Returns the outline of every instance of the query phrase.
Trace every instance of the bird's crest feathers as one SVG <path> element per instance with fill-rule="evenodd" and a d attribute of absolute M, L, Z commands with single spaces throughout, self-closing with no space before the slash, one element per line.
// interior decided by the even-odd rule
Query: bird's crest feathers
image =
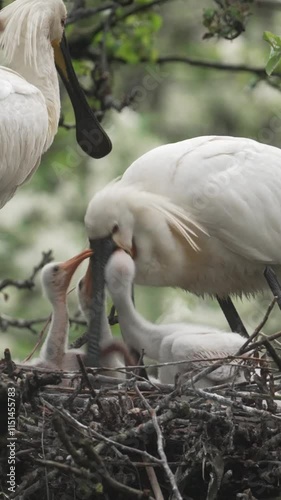
<path fill-rule="evenodd" d="M 198 236 L 199 232 L 208 235 L 207 231 L 182 208 L 178 206 L 164 196 L 146 191 L 142 188 L 141 184 L 127 185 L 123 185 L 116 180 L 114 180 L 101 191 L 97 193 L 97 199 L 103 203 L 100 205 L 101 213 L 97 213 L 91 214 L 91 219 L 97 221 L 100 216 L 102 219 L 102 211 L 108 212 L 104 207 L 111 206 L 116 207 L 120 204 L 124 211 L 124 203 L 135 213 L 144 208 L 160 213 L 164 218 L 168 226 L 182 237 L 194 251 L 201 251 L 195 240 Z M 86 219 L 88 218 L 86 214 Z"/>
<path fill-rule="evenodd" d="M 165 218 L 169 227 L 173 229 L 182 236 L 185 240 L 191 247 L 194 251 L 201 251 L 194 239 L 198 237 L 196 230 L 206 235 L 208 234 L 205 229 L 188 215 L 184 210 L 173 203 L 166 198 L 158 195 L 148 193 L 153 197 L 155 197 L 155 200 L 151 199 L 151 208 L 160 212 Z"/>
<path fill-rule="evenodd" d="M 16 0 L 0 11 L 0 48 L 2 49 L 6 64 L 11 63 L 19 46 L 23 49 L 24 61 L 25 65 L 31 65 L 37 69 L 37 56 L 38 34 L 42 29 L 46 18 L 52 10 L 52 4 L 56 4 L 56 1 L 36 0 Z"/>

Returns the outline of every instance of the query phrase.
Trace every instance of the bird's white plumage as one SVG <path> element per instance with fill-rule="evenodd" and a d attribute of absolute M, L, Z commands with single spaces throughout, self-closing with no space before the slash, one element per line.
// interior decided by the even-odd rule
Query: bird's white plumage
<path fill-rule="evenodd" d="M 80 350 L 67 350 L 69 322 L 66 297 L 69 284 L 74 273 L 80 263 L 91 255 L 91 251 L 86 250 L 65 262 L 51 263 L 46 265 L 42 270 L 41 277 L 43 290 L 52 307 L 52 314 L 51 323 L 45 340 L 40 351 L 39 357 L 28 363 L 30 365 L 59 370 L 79 370 L 79 365 L 76 355 L 79 354 L 85 357 L 85 354 Z"/>
<path fill-rule="evenodd" d="M 280 246 L 281 242 L 281 151 L 277 148 L 244 138 L 207 136 L 158 147 L 139 158 L 126 170 L 122 178 L 96 194 L 90 203 L 85 218 L 88 235 L 92 239 L 110 235 L 114 226 L 119 226 L 113 237 L 117 245 L 130 251 L 135 246 L 136 282 L 140 284 L 178 286 L 198 294 L 208 293 L 223 296 L 233 293 L 239 294 L 256 292 L 265 286 L 263 275 L 264 266 L 269 264 L 279 273 L 281 268 Z M 142 202 L 148 194 L 155 197 L 155 205 L 159 196 L 164 197 L 186 215 L 191 230 L 196 233 L 192 238 L 199 250 L 194 249 L 163 214 Z"/>
<path fill-rule="evenodd" d="M 51 42 L 56 39 L 60 40 L 63 34 L 62 17 L 66 17 L 66 10 L 62 0 L 16 0 L 0 11 L 0 48 L 4 56 L 5 62 L 9 67 L 0 66 L 0 145 L 1 149 L 0 168 L 0 208 L 11 198 L 18 187 L 29 179 L 40 163 L 42 154 L 50 147 L 57 131 L 60 112 L 60 103 L 58 79 L 55 67 L 54 54 Z"/>
<path fill-rule="evenodd" d="M 110 257 L 105 271 L 106 283 L 114 303 L 117 307 L 120 326 L 124 340 L 127 344 L 140 352 L 144 350 L 146 355 L 160 363 L 169 362 L 186 361 L 186 364 L 162 367 L 159 371 L 159 378 L 162 383 L 173 383 L 176 373 L 182 374 L 191 369 L 200 370 L 205 366 L 211 363 L 210 358 L 222 358 L 229 355 L 234 355 L 244 343 L 243 337 L 236 333 L 226 333 L 210 327 L 181 323 L 155 325 L 141 317 L 134 308 L 131 298 L 131 292 L 135 271 L 134 263 L 130 256 L 119 250 Z M 203 387 L 231 381 L 235 377 L 237 368 L 226 364 L 215 370 L 198 382 L 198 386 Z M 244 380 L 243 374 L 240 370 L 239 380 Z"/>
<path fill-rule="evenodd" d="M 13 72 L 8 71 L 4 68 L 0 67 L 0 88 L 5 89 L 4 93 L 1 89 L 0 102 L 0 140 L 1 148 L 0 173 L 1 177 L 0 188 L 0 206 L 2 207 L 13 195 L 18 186 L 27 180 L 38 166 L 40 162 L 41 155 L 44 151 L 46 139 L 48 132 L 48 114 L 44 97 L 40 91 Z"/>
<path fill-rule="evenodd" d="M 281 236 L 281 225 L 277 211 L 281 186 L 281 153 L 280 149 L 248 139 L 232 137 L 207 136 L 192 139 L 173 144 L 164 145 L 149 152 L 134 162 L 123 176 L 122 183 L 131 185 L 137 183 L 145 190 L 166 196 L 181 207 L 185 209 L 217 238 L 233 251 L 244 257 L 271 264 L 280 263 L 280 253 L 276 244 Z M 270 227 L 270 239 L 267 232 Z M 261 230 L 257 231 L 258 226 Z"/>

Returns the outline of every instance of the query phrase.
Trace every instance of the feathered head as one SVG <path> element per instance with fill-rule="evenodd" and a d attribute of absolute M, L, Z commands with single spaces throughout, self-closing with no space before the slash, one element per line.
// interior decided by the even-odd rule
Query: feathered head
<path fill-rule="evenodd" d="M 49 40 L 50 50 L 52 41 L 62 38 L 66 16 L 67 15 L 65 6 L 62 0 L 16 0 L 0 11 L 0 47 L 3 51 L 7 64 L 11 63 L 19 49 L 23 56 L 25 65 L 29 65 L 37 68 L 38 47 Z"/>

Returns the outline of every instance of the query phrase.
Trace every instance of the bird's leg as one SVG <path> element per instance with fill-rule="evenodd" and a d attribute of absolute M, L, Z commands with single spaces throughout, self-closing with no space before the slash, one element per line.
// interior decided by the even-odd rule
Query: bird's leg
<path fill-rule="evenodd" d="M 115 306 L 113 305 L 112 305 L 108 318 L 108 322 L 110 326 L 113 326 L 119 323 L 118 316 L 118 314 L 115 314 L 116 310 Z"/>
<path fill-rule="evenodd" d="M 276 298 L 276 302 L 281 310 L 281 286 L 279 282 L 276 274 L 271 267 L 267 266 L 265 269 L 264 274 L 266 280 L 273 294 Z"/>
<path fill-rule="evenodd" d="M 144 378 L 148 380 L 149 380 L 146 370 L 143 366 L 144 366 L 143 357 L 143 353 L 140 353 L 136 351 L 137 350 L 131 348 L 130 351 L 133 356 L 138 360 L 138 365 L 140 366 L 139 371 L 139 375 Z M 132 291 L 131 293 L 132 301 L 135 307 L 134 288 L 132 284 Z"/>
<path fill-rule="evenodd" d="M 112 326 L 113 326 L 119 323 L 118 316 L 119 315 L 114 313 L 116 313 L 116 309 L 114 305 L 115 304 L 113 304 L 110 311 L 108 318 L 109 325 Z M 134 291 L 134 290 L 132 286 L 132 301 L 135 306 Z"/>
<path fill-rule="evenodd" d="M 217 298 L 221 308 L 227 320 L 232 331 L 240 333 L 240 334 L 248 339 L 249 335 L 234 305 L 229 296 L 227 299 L 223 299 Z M 264 345 L 268 353 L 276 364 L 280 372 L 281 370 L 281 360 L 276 351 L 269 341 L 265 341 Z M 274 272 L 270 268 L 266 268 L 265 274 L 267 270 L 271 271 L 272 282 L 274 282 L 275 286 L 278 286 L 280 295 L 279 296 L 281 299 L 281 288 L 279 284 L 276 276 Z M 270 287 L 276 296 L 275 289 L 271 288 L 271 285 L 269 284 Z"/>
<path fill-rule="evenodd" d="M 149 378 L 147 374 L 145 367 L 144 369 L 144 364 L 143 359 L 144 355 L 142 351 L 141 355 L 136 349 L 130 347 L 130 353 L 133 358 L 137 360 L 136 363 L 139 367 L 137 371 L 137 374 L 143 378 L 147 380 L 149 380 Z"/>
<path fill-rule="evenodd" d="M 218 302 L 232 331 L 235 332 L 239 333 L 244 337 L 248 339 L 249 335 L 236 309 L 230 297 L 228 297 L 225 299 L 221 299 L 217 297 Z"/>

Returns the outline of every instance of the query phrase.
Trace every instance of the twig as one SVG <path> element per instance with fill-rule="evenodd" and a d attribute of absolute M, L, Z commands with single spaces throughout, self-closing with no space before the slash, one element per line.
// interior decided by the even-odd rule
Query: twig
<path fill-rule="evenodd" d="M 66 25 L 72 24 L 82 19 L 88 18 L 106 10 L 114 10 L 119 6 L 115 3 L 109 2 L 111 3 L 104 3 L 100 6 L 95 8 L 86 8 L 80 7 L 82 8 L 73 9 L 69 14 L 66 23 Z"/>
<path fill-rule="evenodd" d="M 13 318 L 9 316 L 5 315 L 0 315 L 0 329 L 4 332 L 9 331 L 7 330 L 11 327 L 28 330 L 34 334 L 38 333 L 34 327 L 43 323 L 46 323 L 49 319 L 49 317 L 40 318 L 32 320 L 25 319 L 21 318 Z M 86 326 L 86 321 L 75 318 L 69 318 L 70 325 Z"/>
<path fill-rule="evenodd" d="M 274 297 L 270 304 L 269 305 L 265 314 L 262 320 L 258 326 L 256 327 L 254 331 L 237 352 L 238 356 L 239 355 L 246 351 L 245 350 L 245 349 L 260 332 L 263 327 L 266 323 L 276 303 L 277 297 Z"/>
<path fill-rule="evenodd" d="M 269 412 L 265 410 L 261 410 L 247 406 L 246 406 L 241 403 L 237 401 L 233 401 L 223 396 L 216 394 L 210 392 L 202 389 L 196 389 L 184 386 L 185 391 L 189 394 L 196 395 L 204 398 L 205 399 L 210 399 L 216 401 L 222 405 L 229 406 L 233 408 L 242 410 L 249 415 L 255 416 L 259 416 L 261 418 L 267 418 L 265 419 L 271 418 L 280 422 L 281 422 L 281 417 L 274 415 Z"/>
<path fill-rule="evenodd" d="M 123 21 L 129 17 L 145 11 L 150 9 L 155 6 L 162 4 L 169 0 L 151 0 L 153 1 L 143 4 L 137 4 L 126 10 L 123 14 L 119 15 L 114 15 L 115 11 L 111 12 L 107 17 L 100 22 L 96 28 L 92 31 L 91 36 L 93 38 L 98 34 L 103 31 L 105 26 L 110 16 L 110 24 L 111 30 L 115 26 L 121 21 Z"/>
<path fill-rule="evenodd" d="M 81 355 L 77 354 L 77 359 L 82 375 L 82 376 L 85 381 L 88 388 L 92 396 L 95 397 L 97 396 L 96 392 L 93 386 L 92 385 L 87 372 L 85 368 Z"/>
<path fill-rule="evenodd" d="M 40 479 L 34 482 L 29 486 L 27 486 L 28 482 L 30 481 L 31 475 L 31 473 L 24 482 L 20 485 L 18 487 L 16 490 L 15 494 L 13 494 L 8 498 L 15 500 L 26 500 L 30 499 L 30 496 L 37 492 L 40 488 L 42 485 L 42 483 Z M 56 471 L 52 471 L 48 473 L 47 477 L 49 481 L 51 481 L 56 477 L 57 473 Z M 37 468 L 36 473 L 36 478 L 38 475 L 39 471 Z M 32 472 L 35 473 L 35 471 Z"/>
<path fill-rule="evenodd" d="M 39 337 L 34 347 L 29 355 L 24 359 L 23 363 L 25 363 L 29 361 L 32 357 L 35 352 L 39 346 L 41 346 L 43 339 L 44 335 L 49 324 L 51 320 L 51 315 L 50 315 L 42 329 L 39 335 Z"/>
<path fill-rule="evenodd" d="M 127 453 L 138 454 L 136 455 L 141 455 L 143 459 L 146 459 L 154 463 L 157 463 L 158 465 L 162 465 L 162 460 L 158 459 L 152 455 L 143 450 L 139 450 L 139 449 L 128 446 L 111 439 L 104 436 L 98 432 L 91 428 L 90 431 L 92 435 L 101 440 L 118 448 Z"/>
<path fill-rule="evenodd" d="M 155 496 L 155 500 L 164 500 L 164 499 L 158 480 L 155 472 L 153 467 L 150 465 L 145 464 L 145 466 L 146 472 L 150 482 L 152 489 L 153 492 Z"/>
<path fill-rule="evenodd" d="M 87 453 L 87 457 L 82 455 L 80 451 L 78 451 L 70 439 L 66 432 L 65 426 L 63 426 L 60 418 L 57 414 L 54 418 L 54 426 L 62 442 L 73 458 L 76 463 L 84 468 L 93 469 L 100 475 L 101 479 L 111 487 L 121 492 L 130 498 L 154 500 L 149 495 L 144 492 L 128 486 L 119 482 L 112 477 L 108 471 L 103 461 L 100 456 L 93 447 L 90 441 L 86 440 L 81 444 Z M 80 429 L 82 424 L 79 423 L 72 417 L 76 424 L 78 423 Z M 96 475 L 94 475 L 94 476 L 96 480 Z"/>
<path fill-rule="evenodd" d="M 10 350 L 7 347 L 4 351 L 4 357 L 7 369 L 7 372 L 9 376 L 13 376 L 12 375 L 14 371 L 14 368 L 11 356 Z"/>
<path fill-rule="evenodd" d="M 31 274 L 27 279 L 23 280 L 5 279 L 0 282 L 0 292 L 9 286 L 10 286 L 14 287 L 18 289 L 27 289 L 31 290 L 35 285 L 34 279 L 38 273 L 45 265 L 53 260 L 53 255 L 51 250 L 47 252 L 42 252 L 42 256 L 41 260 L 38 265 L 35 266 Z"/>
<path fill-rule="evenodd" d="M 211 61 L 196 59 L 190 57 L 184 56 L 170 55 L 172 56 L 163 56 L 156 58 L 152 63 L 161 65 L 168 64 L 174 64 L 178 63 L 201 68 L 206 69 L 231 72 L 238 73 L 252 73 L 265 80 L 269 78 L 266 73 L 264 67 L 254 66 L 249 66 L 245 64 L 237 64 L 223 63 L 216 61 Z M 119 57 L 111 57 L 110 61 L 118 62 L 120 63 L 127 64 L 126 60 Z M 149 59 L 144 57 L 140 59 L 140 63 L 151 63 L 152 61 Z M 273 72 L 271 76 L 281 77 L 281 72 Z"/>
<path fill-rule="evenodd" d="M 176 483 L 175 478 L 168 464 L 166 455 L 164 451 L 164 442 L 163 437 L 158 421 L 155 410 L 151 407 L 147 400 L 143 395 L 135 383 L 135 389 L 137 393 L 141 398 L 149 412 L 157 435 L 157 446 L 158 452 L 161 458 L 163 467 L 170 483 L 172 488 L 173 495 L 176 500 L 183 500 Z"/>
<path fill-rule="evenodd" d="M 258 341 L 250 345 L 244 349 L 244 353 L 254 350 L 259 347 L 266 344 L 266 342 L 270 342 L 281 337 L 281 331 L 280 331 L 276 333 Z"/>

